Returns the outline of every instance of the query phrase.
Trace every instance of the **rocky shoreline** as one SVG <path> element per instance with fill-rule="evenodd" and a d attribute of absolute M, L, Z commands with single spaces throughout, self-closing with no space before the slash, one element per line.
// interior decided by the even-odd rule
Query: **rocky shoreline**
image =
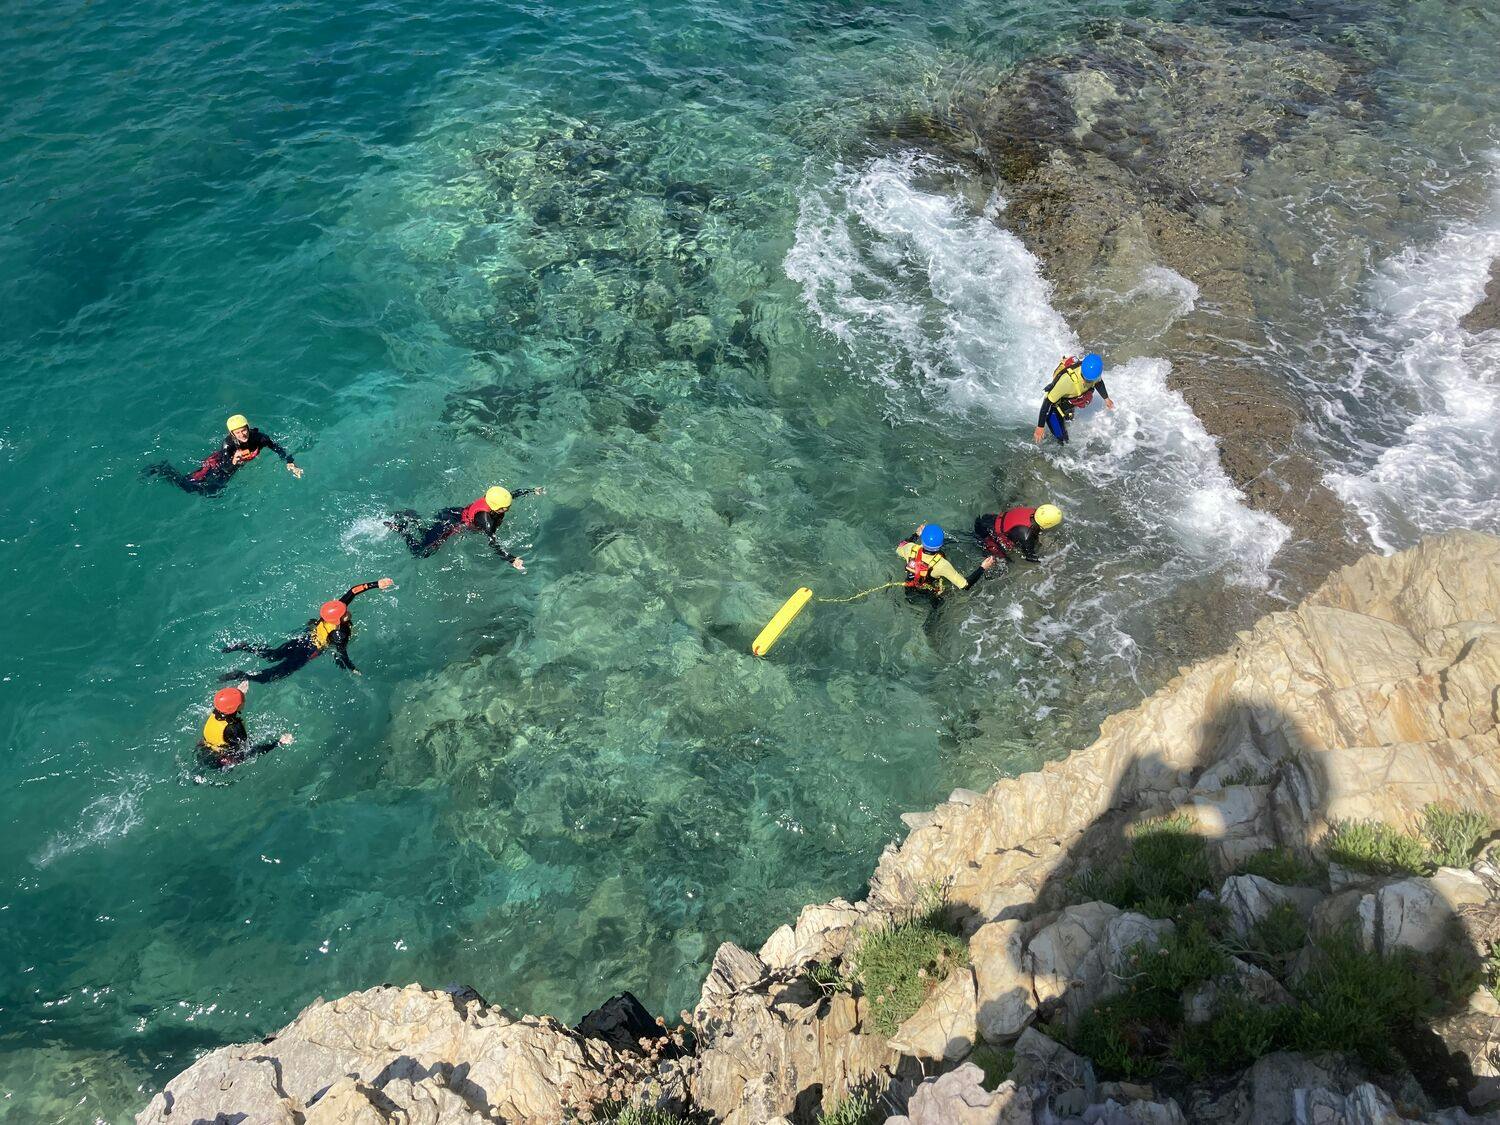
<path fill-rule="evenodd" d="M 668 1027 L 625 994 L 571 1028 L 546 1017 L 516 1016 L 466 990 L 381 987 L 313 1005 L 265 1041 L 216 1049 L 172 1080 L 137 1117 L 138 1125 L 549 1122 L 625 1116 L 638 1121 L 811 1122 L 829 1119 L 907 1123 L 1500 1121 L 1500 1079 L 1500 1005 L 1493 991 L 1500 924 L 1500 847 L 1488 844 L 1500 810 L 1500 539 L 1458 531 L 1389 558 L 1368 557 L 1336 573 L 1295 609 L 1266 616 L 1222 654 L 1185 670 L 1136 708 L 1105 721 L 1097 742 L 1066 760 L 905 817 L 911 832 L 882 855 L 864 902 L 811 905 L 753 952 L 722 944 L 695 1008 Z M 874 952 L 892 937 L 936 940 L 939 951 L 901 980 Z M 1397 1020 L 1403 989 L 1430 974 L 1435 985 L 1416 1018 Z M 1472 828 L 1461 847 L 1432 833 L 1461 811 Z M 1335 994 L 1358 972 L 1377 974 L 1387 992 Z M 1391 1046 L 1353 1034 L 1365 1018 L 1399 1033 Z M 1264 1040 L 1248 1046 L 1234 1038 L 1269 1012 Z M 1166 996 L 1169 1008 L 1144 1017 L 1130 1005 Z M 907 991 L 916 998 L 895 1020 L 890 1010 Z"/>

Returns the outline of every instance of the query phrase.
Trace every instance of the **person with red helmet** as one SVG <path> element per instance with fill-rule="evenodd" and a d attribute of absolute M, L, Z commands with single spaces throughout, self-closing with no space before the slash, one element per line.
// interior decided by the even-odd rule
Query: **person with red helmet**
<path fill-rule="evenodd" d="M 349 658 L 347 647 L 354 627 L 348 611 L 352 599 L 375 587 L 385 591 L 394 585 L 392 578 L 384 577 L 376 581 L 357 584 L 339 598 L 323 603 L 317 617 L 309 620 L 303 633 L 276 646 L 263 646 L 242 642 L 236 642 L 224 647 L 223 652 L 250 652 L 268 662 L 270 666 L 256 673 L 238 670 L 222 675 L 221 681 L 245 680 L 260 683 L 274 682 L 295 672 L 327 649 L 332 649 L 336 664 L 355 674 L 361 674 Z"/>
<path fill-rule="evenodd" d="M 282 734 L 276 739 L 251 745 L 241 712 L 250 681 L 246 680 L 233 687 L 222 688 L 214 694 L 211 713 L 203 726 L 199 749 L 200 762 L 204 767 L 219 770 L 228 770 L 255 756 L 269 752 L 279 745 L 290 745 L 295 738 L 289 731 Z"/>

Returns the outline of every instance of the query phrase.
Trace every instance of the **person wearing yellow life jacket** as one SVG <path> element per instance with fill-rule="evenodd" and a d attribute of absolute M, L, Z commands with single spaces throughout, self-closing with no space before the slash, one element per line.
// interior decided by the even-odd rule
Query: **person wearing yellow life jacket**
<path fill-rule="evenodd" d="M 524 573 L 524 561 L 499 544 L 496 538 L 505 517 L 515 498 L 546 493 L 544 488 L 521 489 L 513 493 L 500 486 L 494 486 L 467 506 L 444 508 L 437 512 L 425 527 L 417 513 L 411 509 L 398 513 L 385 523 L 401 535 L 413 556 L 423 558 L 433 555 L 452 536 L 466 530 L 476 530 L 485 535 L 494 551 L 516 569 Z"/>
<path fill-rule="evenodd" d="M 327 650 L 331 650 L 338 665 L 357 675 L 361 674 L 352 662 L 346 650 L 354 628 L 347 609 L 354 598 L 371 589 L 387 590 L 394 585 L 393 580 L 387 577 L 372 582 L 366 582 L 355 585 L 339 598 L 326 602 L 320 607 L 319 616 L 309 620 L 303 633 L 276 646 L 263 646 L 242 642 L 233 643 L 224 647 L 223 652 L 249 652 L 268 662 L 270 666 L 258 672 L 235 670 L 220 677 L 221 681 L 245 680 L 260 683 L 273 682 L 293 673 Z"/>
<path fill-rule="evenodd" d="M 943 550 L 946 539 L 943 529 L 937 525 L 922 524 L 911 538 L 901 541 L 896 548 L 898 555 L 904 559 L 907 578 L 905 585 L 910 595 L 926 595 L 935 601 L 943 596 L 948 588 L 967 589 L 977 584 L 996 561 L 994 556 L 987 556 L 973 572 L 966 576 L 960 573 L 944 555 Z"/>
<path fill-rule="evenodd" d="M 1106 408 L 1112 410 L 1116 407 L 1102 379 L 1103 361 L 1099 355 L 1091 353 L 1079 360 L 1071 356 L 1065 356 L 1053 372 L 1042 402 L 1034 434 L 1034 443 L 1040 443 L 1049 430 L 1060 444 L 1066 444 L 1069 440 L 1066 423 L 1072 419 L 1075 410 L 1089 405 L 1096 391 L 1103 396 Z"/>
<path fill-rule="evenodd" d="M 204 724 L 198 749 L 200 761 L 204 767 L 219 770 L 228 770 L 252 757 L 269 752 L 279 745 L 290 745 L 295 737 L 289 732 L 281 734 L 278 739 L 251 744 L 241 712 L 250 681 L 242 681 L 235 687 L 218 689 L 213 698 L 211 714 Z"/>
<path fill-rule="evenodd" d="M 226 420 L 227 435 L 219 449 L 203 460 L 193 472 L 184 474 L 166 461 L 147 467 L 146 474 L 162 477 L 185 491 L 205 495 L 214 495 L 223 489 L 237 470 L 253 460 L 265 449 L 270 449 L 283 459 L 289 472 L 300 479 L 304 473 L 283 446 L 260 430 L 251 426 L 245 416 L 236 413 Z"/>
<path fill-rule="evenodd" d="M 1034 508 L 1017 507 L 1000 514 L 984 514 L 975 521 L 974 533 L 983 550 L 988 554 L 1009 562 L 1013 552 L 1018 551 L 1029 562 L 1039 562 L 1036 552 L 1040 532 L 1058 526 L 1062 521 L 1062 511 L 1053 504 L 1044 504 Z"/>

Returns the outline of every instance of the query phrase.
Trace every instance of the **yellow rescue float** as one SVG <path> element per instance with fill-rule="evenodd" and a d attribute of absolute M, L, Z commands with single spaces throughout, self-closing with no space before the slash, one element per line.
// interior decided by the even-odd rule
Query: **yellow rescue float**
<path fill-rule="evenodd" d="M 789 598 L 752 642 L 751 651 L 755 656 L 765 656 L 785 630 L 812 598 L 814 594 L 810 588 L 801 587 Z"/>

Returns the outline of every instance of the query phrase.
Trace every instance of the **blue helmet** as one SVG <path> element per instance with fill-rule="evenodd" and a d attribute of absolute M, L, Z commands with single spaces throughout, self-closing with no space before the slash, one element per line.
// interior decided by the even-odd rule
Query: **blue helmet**
<path fill-rule="evenodd" d="M 945 541 L 945 533 L 939 525 L 929 524 L 923 528 L 920 534 L 920 543 L 922 548 L 927 551 L 934 552 L 941 549 Z"/>
<path fill-rule="evenodd" d="M 1098 354 L 1090 353 L 1083 358 L 1081 366 L 1081 372 L 1084 379 L 1090 382 L 1098 381 L 1102 377 L 1103 363 L 1102 359 Z"/>

